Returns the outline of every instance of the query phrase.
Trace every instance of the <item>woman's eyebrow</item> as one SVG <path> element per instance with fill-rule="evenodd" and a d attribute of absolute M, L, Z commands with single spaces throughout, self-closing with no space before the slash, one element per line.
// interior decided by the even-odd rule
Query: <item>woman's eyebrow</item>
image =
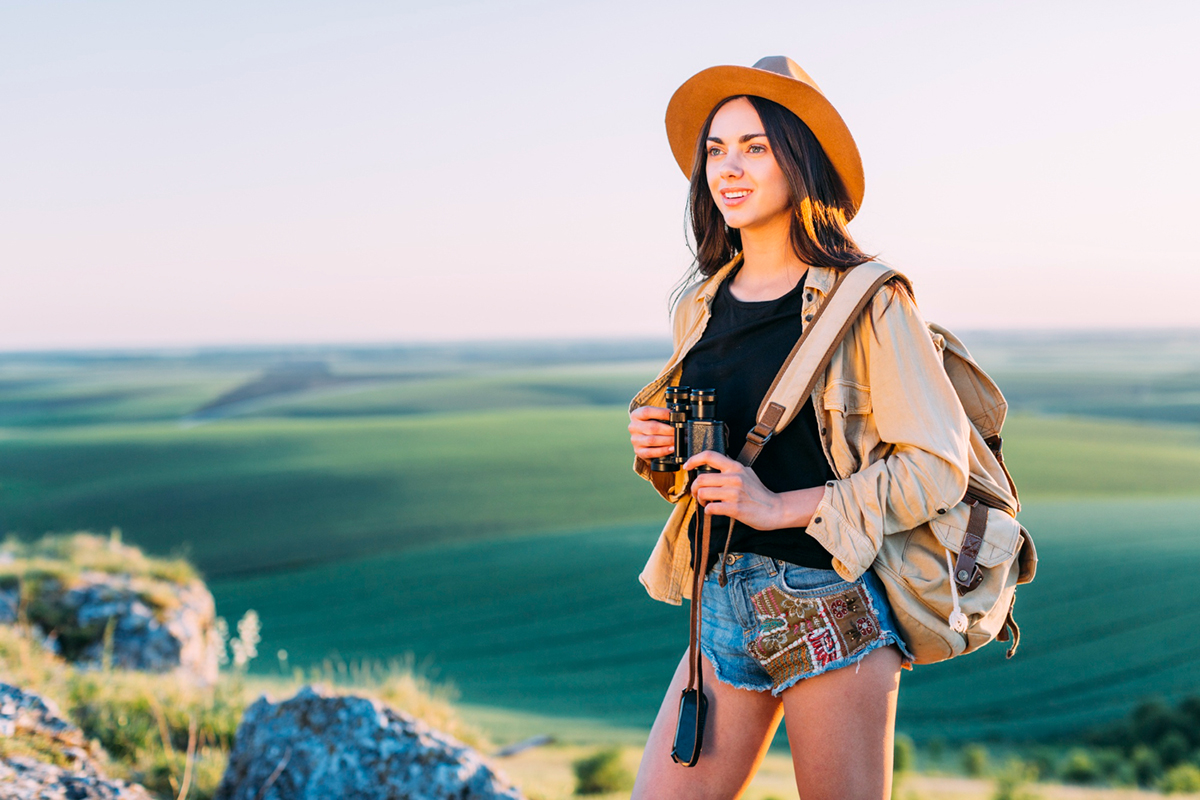
<path fill-rule="evenodd" d="M 766 133 L 757 133 L 745 134 L 739 137 L 739 143 L 745 143 L 755 138 L 762 137 L 766 138 Z M 723 140 L 718 137 L 712 136 L 707 137 L 708 141 L 717 143 L 718 144 L 724 144 Z"/>

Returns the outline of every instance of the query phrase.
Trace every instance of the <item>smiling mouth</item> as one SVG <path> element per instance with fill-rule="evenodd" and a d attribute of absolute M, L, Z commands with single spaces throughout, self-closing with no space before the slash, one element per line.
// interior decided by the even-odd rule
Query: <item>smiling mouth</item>
<path fill-rule="evenodd" d="M 751 193 L 752 190 L 746 189 L 736 189 L 732 190 L 724 190 L 720 192 L 725 205 L 730 206 L 740 205 Z"/>

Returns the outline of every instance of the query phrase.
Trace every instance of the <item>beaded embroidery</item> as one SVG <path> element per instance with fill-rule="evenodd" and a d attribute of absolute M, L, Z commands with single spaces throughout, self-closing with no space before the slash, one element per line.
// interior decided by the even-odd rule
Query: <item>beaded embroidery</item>
<path fill-rule="evenodd" d="M 747 649 L 769 674 L 776 688 L 796 676 L 805 677 L 822 670 L 834 662 L 861 652 L 881 636 L 878 616 L 864 587 L 856 584 L 844 591 L 821 597 L 802 597 L 789 594 L 773 585 L 758 592 L 751 599 L 759 629 Z"/>

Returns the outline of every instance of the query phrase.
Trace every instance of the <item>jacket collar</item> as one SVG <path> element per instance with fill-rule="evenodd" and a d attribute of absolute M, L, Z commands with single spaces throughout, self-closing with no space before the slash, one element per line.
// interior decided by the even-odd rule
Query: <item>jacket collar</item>
<path fill-rule="evenodd" d="M 710 306 L 712 301 L 720 286 L 743 260 L 743 255 L 740 251 L 735 257 L 704 282 L 694 296 L 695 302 Z M 838 271 L 832 268 L 815 266 L 810 266 L 805 281 L 805 287 L 826 296 L 838 277 Z"/>

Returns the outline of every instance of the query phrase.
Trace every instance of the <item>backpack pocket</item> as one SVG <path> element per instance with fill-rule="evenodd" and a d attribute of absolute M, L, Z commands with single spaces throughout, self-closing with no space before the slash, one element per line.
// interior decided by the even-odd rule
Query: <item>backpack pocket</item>
<path fill-rule="evenodd" d="M 1013 558 L 1020 548 L 1022 541 L 1021 527 L 1015 518 L 1000 510 L 989 508 L 985 535 L 977 559 L 977 565 L 982 568 L 995 567 Z M 929 524 L 942 547 L 956 555 L 961 552 L 962 543 L 966 534 L 971 508 L 969 504 L 961 502 L 942 515 L 931 520 Z"/>
<path fill-rule="evenodd" d="M 951 584 L 950 570 L 962 547 L 970 514 L 970 505 L 963 502 L 928 523 L 912 530 L 886 536 L 875 563 L 876 573 L 883 583 L 905 641 L 918 663 L 932 663 L 972 651 L 996 638 L 1004 628 L 1013 600 L 1018 573 L 1017 556 L 1024 542 L 1020 523 L 1003 511 L 988 509 L 986 527 L 976 564 L 981 574 L 981 581 L 966 593 Z M 950 619 L 956 608 L 966 617 L 966 632 L 959 632 L 951 626 Z"/>

